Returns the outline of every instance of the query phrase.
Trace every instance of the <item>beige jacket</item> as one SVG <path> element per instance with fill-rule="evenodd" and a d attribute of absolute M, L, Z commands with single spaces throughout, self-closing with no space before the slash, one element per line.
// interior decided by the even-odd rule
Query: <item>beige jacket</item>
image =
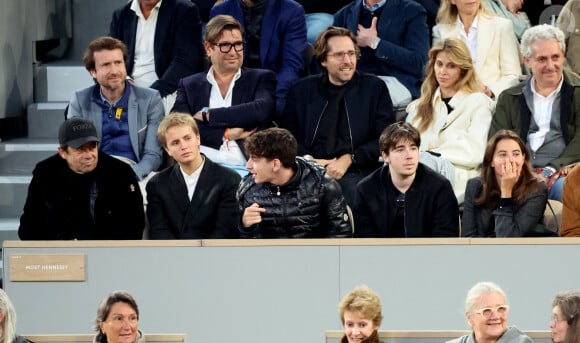
<path fill-rule="evenodd" d="M 567 63 L 573 72 L 580 75 L 580 0 L 568 0 L 557 19 L 557 26 L 565 33 L 567 45 L 566 46 L 566 55 Z"/>
<path fill-rule="evenodd" d="M 491 17 L 482 15 L 478 15 L 477 33 L 477 42 L 475 68 L 478 79 L 490 88 L 497 98 L 502 91 L 517 84 L 520 76 L 522 73 L 519 55 L 518 48 L 512 24 L 509 20 L 495 16 Z M 454 24 L 438 24 L 433 29 L 433 44 L 440 42 L 447 38 L 462 38 L 461 31 L 461 24 L 459 20 Z"/>
<path fill-rule="evenodd" d="M 436 152 L 453 164 L 455 168 L 454 193 L 458 199 L 462 199 L 467 182 L 470 178 L 479 175 L 480 168 L 487 142 L 487 135 L 495 105 L 494 101 L 481 92 L 473 93 L 458 92 L 451 99 L 449 104 L 453 109 L 452 113 L 448 113 L 446 105 L 441 99 L 440 91 L 438 88 L 433 98 L 434 120 L 429 128 L 421 134 L 421 142 L 420 151 L 431 151 Z M 415 127 L 419 126 L 420 120 L 415 117 L 417 109 L 418 99 L 407 106 L 408 115 L 406 121 L 410 123 Z"/>

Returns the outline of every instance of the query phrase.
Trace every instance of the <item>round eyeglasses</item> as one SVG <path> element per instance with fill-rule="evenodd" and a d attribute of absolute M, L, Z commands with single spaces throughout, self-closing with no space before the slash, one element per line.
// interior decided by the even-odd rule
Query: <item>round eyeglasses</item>
<path fill-rule="evenodd" d="M 500 306 L 492 307 L 485 307 L 472 312 L 478 314 L 487 319 L 491 317 L 494 312 L 498 313 L 500 315 L 505 315 L 508 311 L 510 306 L 506 305 L 498 305 Z"/>

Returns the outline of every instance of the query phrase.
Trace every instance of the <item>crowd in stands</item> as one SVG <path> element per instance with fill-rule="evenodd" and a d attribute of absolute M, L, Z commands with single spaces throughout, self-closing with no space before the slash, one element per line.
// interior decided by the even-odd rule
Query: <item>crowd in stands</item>
<path fill-rule="evenodd" d="M 469 334 L 448 341 L 445 343 L 469 343 L 482 342 L 505 343 L 533 343 L 532 339 L 515 326 L 509 324 L 509 317 L 510 307 L 505 293 L 496 283 L 484 281 L 477 283 L 468 290 L 465 300 L 465 317 L 471 330 Z M 358 285 L 343 297 L 338 306 L 340 319 L 344 329 L 344 334 L 339 343 L 354 343 L 358 342 L 375 343 L 382 343 L 378 332 L 383 319 L 381 299 L 377 293 L 365 285 Z M 580 338 L 580 292 L 576 290 L 558 292 L 555 297 L 552 304 L 552 314 L 549 325 L 554 343 L 576 343 Z"/>
<path fill-rule="evenodd" d="M 96 239 L 312 238 L 319 237 L 500 237 L 580 235 L 578 180 L 580 156 L 579 0 L 569 0 L 555 25 L 537 24 L 521 12 L 523 1 L 501 0 L 353 0 L 349 1 L 237 0 L 218 1 L 210 8 L 200 8 L 190 0 L 133 0 L 112 13 L 109 36 L 94 38 L 82 59 L 95 84 L 72 94 L 66 120 L 60 128 L 58 153 L 35 166 L 18 234 L 27 240 Z M 563 220 L 559 232 L 546 227 L 543 214 L 549 199 L 563 200 Z M 396 112 L 405 111 L 406 119 L 397 122 Z"/>
<path fill-rule="evenodd" d="M 467 343 L 484 342 L 507 343 L 533 343 L 532 339 L 515 326 L 509 324 L 510 307 L 505 292 L 494 282 L 483 281 L 477 283 L 468 290 L 465 300 L 465 316 L 472 333 L 448 341 L 445 343 Z M 139 329 L 140 313 L 136 299 L 128 291 L 118 290 L 106 295 L 100 302 L 97 308 L 94 328 L 96 332 L 92 343 L 145 343 L 144 333 Z M 345 332 L 339 343 L 382 343 L 378 333 L 383 320 L 381 297 L 366 285 L 359 285 L 347 293 L 338 304 L 339 317 Z M 549 325 L 554 343 L 577 343 L 580 338 L 580 291 L 570 290 L 557 293 L 553 301 Z M 5 291 L 0 289 L 0 317 L 1 343 L 30 343 L 27 339 L 16 334 L 16 312 L 14 306 Z"/>

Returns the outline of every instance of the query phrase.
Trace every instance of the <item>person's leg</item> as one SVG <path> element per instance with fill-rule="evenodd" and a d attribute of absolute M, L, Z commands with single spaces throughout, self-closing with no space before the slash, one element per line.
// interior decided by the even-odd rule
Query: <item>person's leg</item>
<path fill-rule="evenodd" d="M 388 76 L 377 76 L 384 81 L 387 86 L 394 108 L 403 107 L 409 104 L 412 100 L 412 96 L 408 89 L 394 77 Z"/>
<path fill-rule="evenodd" d="M 347 203 L 351 208 L 353 207 L 356 188 L 357 183 L 370 173 L 370 172 L 363 171 L 357 168 L 349 169 L 342 178 L 337 181 L 340 185 L 344 196 Z"/>
<path fill-rule="evenodd" d="M 433 154 L 425 151 L 421 151 L 419 157 L 419 162 L 435 171 L 443 176 L 448 179 L 453 187 L 455 183 L 455 167 L 446 159 L 440 156 L 433 155 Z"/>
<path fill-rule="evenodd" d="M 559 177 L 553 184 L 549 194 L 549 199 L 556 200 L 562 202 L 562 197 L 563 187 L 564 181 L 566 177 Z"/>
<path fill-rule="evenodd" d="M 307 42 L 314 45 L 319 34 L 323 31 L 329 26 L 333 25 L 333 15 L 326 13 L 310 13 L 305 15 L 307 32 Z"/>

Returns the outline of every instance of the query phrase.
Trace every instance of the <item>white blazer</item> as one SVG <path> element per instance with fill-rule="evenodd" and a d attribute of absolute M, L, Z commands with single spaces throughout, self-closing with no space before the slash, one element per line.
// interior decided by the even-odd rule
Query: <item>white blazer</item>
<path fill-rule="evenodd" d="M 502 91 L 517 84 L 522 73 L 517 43 L 513 29 L 512 23 L 507 19 L 495 16 L 478 15 L 477 42 L 477 57 L 475 70 L 479 80 L 489 87 L 497 98 Z M 461 29 L 461 25 L 458 20 L 455 24 L 437 24 L 433 29 L 433 43 L 441 42 L 447 38 L 458 38 L 462 39 Z"/>
<path fill-rule="evenodd" d="M 470 178 L 478 175 L 487 143 L 487 137 L 493 112 L 495 108 L 495 102 L 482 92 L 470 93 L 459 91 L 451 99 L 449 103 L 453 110 L 449 113 L 445 104 L 441 98 L 440 90 L 438 87 L 432 101 L 434 120 L 426 131 L 421 133 L 421 140 L 420 151 L 431 151 L 440 153 L 442 157 L 452 163 L 455 168 L 454 192 L 458 199 L 462 199 L 467 182 Z M 420 120 L 415 117 L 417 109 L 418 99 L 408 105 L 407 110 L 408 114 L 406 121 L 410 123 L 415 127 L 419 126 Z"/>

